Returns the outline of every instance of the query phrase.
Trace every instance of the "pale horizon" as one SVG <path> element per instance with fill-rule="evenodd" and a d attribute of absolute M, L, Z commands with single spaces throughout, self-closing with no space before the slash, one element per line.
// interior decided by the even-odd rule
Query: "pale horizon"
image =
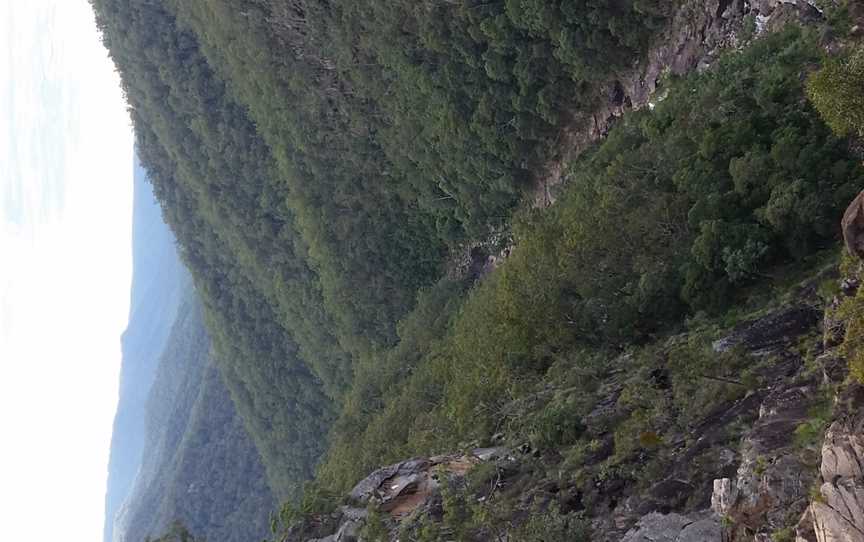
<path fill-rule="evenodd" d="M 34 539 L 88 541 L 101 540 L 111 431 L 117 400 L 121 352 L 120 339 L 128 320 L 131 268 L 133 135 L 117 73 L 101 42 L 88 0 L 0 0 L 0 41 L 6 49 L 0 56 L 0 157 L 0 245 L 4 262 L 0 269 L 0 426 L 4 430 L 0 458 L 0 499 L 4 520 L 4 537 L 13 540 Z"/>

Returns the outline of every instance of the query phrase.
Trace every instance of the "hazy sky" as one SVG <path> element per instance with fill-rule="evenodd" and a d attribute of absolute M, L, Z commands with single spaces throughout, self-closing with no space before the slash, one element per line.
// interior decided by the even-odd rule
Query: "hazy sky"
<path fill-rule="evenodd" d="M 116 405 L 120 356 L 120 336 L 127 322 L 131 271 L 132 135 L 117 77 L 98 36 L 88 0 L 0 0 L 0 514 L 3 540 L 65 540 L 86 542 L 101 540 L 111 426 Z"/>

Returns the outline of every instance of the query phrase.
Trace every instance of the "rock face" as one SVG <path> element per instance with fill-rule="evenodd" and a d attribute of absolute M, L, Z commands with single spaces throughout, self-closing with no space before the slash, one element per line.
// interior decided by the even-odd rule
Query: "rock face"
<path fill-rule="evenodd" d="M 850 204 L 844 214 L 842 221 L 842 231 L 846 247 L 849 253 L 855 256 L 859 259 L 864 259 L 864 191 L 862 191 Z"/>
<path fill-rule="evenodd" d="M 806 516 L 811 520 L 817 542 L 864 542 L 864 414 L 860 411 L 864 403 L 864 390 L 857 386 L 846 395 L 846 413 L 831 425 L 826 434 L 822 448 L 821 483 L 818 496 L 813 500 Z"/>
<path fill-rule="evenodd" d="M 830 463 L 832 454 L 827 448 L 820 449 L 819 442 L 796 439 L 796 430 L 812 421 L 812 408 L 823 401 L 822 386 L 833 386 L 844 380 L 848 372 L 842 350 L 835 348 L 842 339 L 843 322 L 839 322 L 838 333 L 826 333 L 827 328 L 834 325 L 825 315 L 836 312 L 837 300 L 825 310 L 816 309 L 811 297 L 817 283 L 840 278 L 823 272 L 822 276 L 801 286 L 796 293 L 798 304 L 778 310 L 737 326 L 725 337 L 713 343 L 714 352 L 720 353 L 738 350 L 756 359 L 775 359 L 776 363 L 765 376 L 772 384 L 759 395 L 750 396 L 758 400 L 758 418 L 743 435 L 738 451 L 738 467 L 733 476 L 714 479 L 711 509 L 724 520 L 723 542 L 789 540 L 794 532 L 796 542 L 818 542 L 816 520 L 826 515 L 809 504 L 812 488 L 819 483 L 820 451 Z M 854 447 L 851 443 L 834 453 L 839 459 L 835 463 L 851 465 Z M 795 350 L 795 344 L 806 344 L 814 356 L 807 369 Z"/>
<path fill-rule="evenodd" d="M 804 361 L 796 349 L 799 343 L 821 345 L 819 329 L 823 316 L 811 301 L 813 287 L 808 282 L 797 294 L 798 304 L 781 308 L 739 325 L 712 345 L 718 356 L 734 350 L 763 365 L 758 374 L 766 385 L 707 418 L 694 427 L 689 440 L 692 444 L 679 449 L 675 456 L 681 465 L 690 464 L 699 456 L 700 472 L 716 473 L 706 486 L 701 484 L 696 473 L 678 468 L 669 479 L 620 503 L 611 515 L 612 521 L 594 521 L 596 539 L 611 542 L 673 541 L 688 542 L 715 541 L 719 542 L 770 541 L 772 536 L 794 524 L 808 507 L 809 492 L 817 476 L 818 448 L 803 449 L 795 441 L 795 430 L 810 418 L 810 409 L 819 399 L 818 389 L 822 379 L 820 374 L 803 372 Z M 686 482 L 678 485 L 685 499 L 654 499 L 654 489 L 675 480 Z M 750 425 L 738 442 L 727 444 L 718 437 L 736 423 Z M 631 525 L 625 535 L 615 534 L 616 525 Z"/>
<path fill-rule="evenodd" d="M 778 346 L 786 344 L 798 337 L 812 330 L 816 324 L 823 316 L 823 312 L 810 305 L 801 304 L 771 314 L 763 318 L 744 323 L 735 328 L 731 334 L 713 343 L 714 352 L 722 353 L 727 352 L 737 347 L 743 347 L 753 354 L 758 355 L 769 353 Z"/>
<path fill-rule="evenodd" d="M 808 411 L 817 393 L 814 383 L 798 386 L 780 385 L 766 396 L 759 409 L 759 419 L 745 437 L 741 449 L 741 461 L 735 477 L 715 480 L 711 501 L 713 510 L 729 522 L 724 540 L 729 542 L 751 540 L 758 535 L 767 536 L 788 525 L 806 509 L 809 491 L 816 476 L 812 465 L 807 462 L 808 456 L 795 446 L 793 440 L 796 428 L 809 418 Z"/>

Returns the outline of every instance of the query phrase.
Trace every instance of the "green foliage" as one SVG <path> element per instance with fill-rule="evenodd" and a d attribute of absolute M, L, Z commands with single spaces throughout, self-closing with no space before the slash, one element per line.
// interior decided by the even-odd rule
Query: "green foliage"
<path fill-rule="evenodd" d="M 579 428 L 564 421 L 580 412 L 581 405 L 539 394 L 548 410 L 531 417 L 513 416 L 520 402 L 541 387 L 547 373 L 562 363 L 588 392 L 598 373 L 597 364 L 610 350 L 651 339 L 697 308 L 718 312 L 736 300 L 734 294 L 753 284 L 764 284 L 777 264 L 794 262 L 823 245 L 836 242 L 835 217 L 864 179 L 862 171 L 803 98 L 802 68 L 819 57 L 813 37 L 792 26 L 787 31 L 761 39 L 743 53 L 725 57 L 712 70 L 676 82 L 658 108 L 625 117 L 594 152 L 569 166 L 570 181 L 555 206 L 542 212 L 524 214 L 515 228 L 515 248 L 506 262 L 469 293 L 452 323 L 424 353 L 421 361 L 378 410 L 364 413 L 362 430 L 353 425 L 350 439 L 337 438 L 321 470 L 325 479 L 340 486 L 363 475 L 356 457 L 394 458 L 451 450 L 467 440 L 486 440 L 510 418 L 514 428 L 543 446 L 575 443 Z M 747 360 L 733 352 L 725 356 L 708 355 L 710 339 L 707 335 L 653 356 L 668 356 L 675 390 L 671 399 L 661 390 L 634 385 L 629 425 L 615 435 L 621 458 L 662 438 L 667 401 L 676 402 L 696 418 L 724 401 L 741 395 L 757 382 L 745 374 Z M 646 372 L 658 364 L 645 360 Z"/>
<path fill-rule="evenodd" d="M 758 28 L 757 23 L 756 15 L 752 13 L 745 16 L 741 33 L 739 39 L 744 42 L 748 42 L 756 36 L 757 28 Z"/>
<path fill-rule="evenodd" d="M 361 539 L 365 541 L 374 542 L 387 542 L 391 539 L 382 514 L 377 508 L 370 507 L 365 523 L 361 531 Z"/>
<path fill-rule="evenodd" d="M 538 508 L 532 511 L 526 522 L 519 526 L 512 534 L 512 540 L 519 542 L 587 542 L 591 540 L 590 523 L 578 514 L 560 514 L 556 504 L 552 503 L 544 510 Z"/>
<path fill-rule="evenodd" d="M 474 494 L 479 494 L 490 491 L 490 487 L 494 486 L 495 481 L 500 477 L 500 472 L 498 467 L 493 461 L 478 464 L 470 470 L 466 478 L 467 492 Z"/>
<path fill-rule="evenodd" d="M 854 24 L 850 4 L 850 0 L 816 0 L 816 5 L 823 11 L 827 24 L 825 27 L 827 31 L 843 36 L 847 36 Z"/>
<path fill-rule="evenodd" d="M 319 276 L 324 305 L 336 322 L 334 331 L 342 345 L 361 352 L 377 341 L 392 342 L 395 321 L 410 308 L 415 290 L 439 274 L 444 242 L 462 240 L 466 233 L 477 235 L 506 219 L 527 179 L 532 155 L 554 139 L 575 105 L 571 90 L 603 77 L 635 58 L 665 18 L 666 4 L 626 2 L 611 9 L 588 2 L 552 8 L 519 3 L 470 5 L 403 2 L 297 2 L 285 7 L 275 1 L 183 2 L 165 1 L 180 22 L 193 31 L 209 64 L 229 85 L 230 92 L 244 105 L 262 138 L 272 150 L 276 169 L 291 196 L 287 201 L 302 239 L 309 245 L 308 257 Z"/>
<path fill-rule="evenodd" d="M 450 533 L 457 540 L 470 540 L 469 534 L 476 526 L 474 522 L 473 509 L 470 502 L 473 496 L 465 492 L 463 487 L 458 487 L 459 481 L 445 480 L 441 487 L 442 504 L 443 512 L 442 526 L 444 531 Z"/>
<path fill-rule="evenodd" d="M 639 56 L 675 2 L 623 2 L 611 8 L 587 3 L 546 7 L 530 2 L 478 5 L 376 2 L 162 1 L 139 3 L 93 0 L 103 38 L 121 73 L 137 135 L 139 151 L 205 303 L 222 374 L 266 462 L 271 483 L 280 495 L 295 497 L 325 445 L 323 438 L 343 400 L 347 410 L 340 427 L 379 408 L 385 382 L 403 379 L 416 362 L 400 366 L 403 354 L 387 354 L 395 363 L 377 363 L 380 356 L 406 334 L 396 324 L 412 310 L 418 290 L 433 285 L 441 277 L 445 252 L 469 236 L 482 234 L 506 221 L 533 169 L 579 106 L 592 103 L 598 83 Z"/>
<path fill-rule="evenodd" d="M 302 498 L 297 502 L 291 500 L 284 502 L 277 512 L 270 515 L 270 531 L 273 537 L 272 542 L 283 542 L 301 537 L 312 538 L 321 528 L 334 527 L 332 513 L 336 510 L 338 503 L 336 497 L 324 489 L 314 481 L 305 482 L 302 493 Z"/>
<path fill-rule="evenodd" d="M 718 353 L 713 350 L 712 345 L 716 330 L 689 331 L 684 337 L 675 337 L 666 343 L 664 352 L 672 386 L 672 404 L 680 413 L 681 423 L 692 423 L 707 415 L 718 405 L 742 396 L 758 385 L 748 381 L 748 372 L 756 368 L 752 358 L 734 349 L 725 353 Z"/>
<path fill-rule="evenodd" d="M 314 482 L 310 481 L 304 484 L 301 500 L 297 503 L 290 501 L 283 503 L 277 514 L 271 517 L 270 531 L 275 535 L 279 535 L 288 531 L 309 516 L 320 516 L 329 514 L 337 508 L 337 502 L 336 497 Z"/>
<path fill-rule="evenodd" d="M 675 86 L 654 112 L 630 116 L 595 154 L 572 170 L 573 187 L 556 207 L 558 236 L 567 240 L 561 257 L 570 262 L 591 262 L 592 268 L 576 279 L 577 314 L 587 316 L 583 328 L 597 330 L 593 322 L 603 319 L 600 338 L 617 341 L 622 331 L 650 332 L 647 322 L 666 321 L 687 308 L 676 303 L 681 298 L 692 308 L 716 310 L 728 305 L 732 290 L 760 278 L 772 263 L 805 255 L 823 239 L 835 236 L 834 213 L 855 190 L 855 179 L 861 175 L 838 141 L 831 137 L 808 107 L 801 103 L 799 76 L 802 66 L 816 59 L 815 43 L 792 28 L 782 34 L 761 39 L 743 54 L 729 56 L 716 68 Z M 610 270 L 602 274 L 591 273 L 595 267 Z M 770 58 L 769 65 L 760 65 L 758 58 Z M 580 271 L 571 263 L 571 274 Z"/>
<path fill-rule="evenodd" d="M 581 446 L 585 429 L 574 422 L 590 405 L 568 390 L 594 394 L 610 359 L 632 373 L 616 408 L 625 413 L 605 475 L 624 476 L 627 457 L 662 444 L 671 412 L 693 390 L 699 413 L 747 388 L 722 380 L 739 368 L 734 357 L 706 360 L 704 343 L 622 358 L 618 354 L 674 330 L 688 314 L 721 312 L 748 286 L 766 283 L 774 269 L 836 241 L 836 216 L 864 179 L 862 171 L 803 98 L 802 72 L 820 57 L 814 37 L 795 27 L 757 41 L 747 51 L 723 58 L 711 70 L 670 83 L 668 97 L 654 109 L 625 116 L 599 146 L 564 167 L 568 181 L 555 207 L 519 213 L 513 231 L 515 248 L 506 262 L 466 294 L 468 284 L 444 278 L 444 258 L 470 238 L 485 235 L 507 223 L 537 168 L 551 158 L 562 130 L 578 126 L 614 73 L 633 65 L 679 3 L 673 0 L 448 2 L 315 0 L 171 0 L 144 2 L 93 0 L 106 43 L 122 74 L 143 160 L 204 301 L 221 374 L 265 462 L 271 487 L 293 503 L 283 510 L 282 526 L 333 506 L 333 499 L 373 468 L 409 456 L 456 449 L 466 442 L 485 442 L 504 425 L 542 447 Z M 543 507 L 518 529 L 518 540 L 588 540 L 583 519 Z M 445 525 L 457 538 L 486 528 L 495 516 L 460 493 L 444 494 Z M 830 111 L 852 91 L 834 99 L 818 77 L 810 86 L 815 102 Z M 317 484 L 301 492 L 317 467 Z M 652 374 L 669 368 L 668 383 Z M 423 536 L 440 536 L 430 525 Z M 836 73 L 858 69 L 850 62 Z"/>
<path fill-rule="evenodd" d="M 795 430 L 795 441 L 798 446 L 802 448 L 809 448 L 820 447 L 826 430 L 831 420 L 833 412 L 831 398 L 826 394 L 822 401 L 810 409 L 808 413 L 808 420 L 798 426 Z"/>
<path fill-rule="evenodd" d="M 661 426 L 661 418 L 656 411 L 641 408 L 632 412 L 628 418 L 620 423 L 615 430 L 614 436 L 615 450 L 615 460 L 623 462 L 636 452 L 640 450 L 650 452 L 664 442 L 661 435 L 655 427 Z"/>
<path fill-rule="evenodd" d="M 404 520 L 399 539 L 439 542 L 450 540 L 498 540 L 505 539 L 523 542 L 554 541 L 582 542 L 590 540 L 590 524 L 580 513 L 561 513 L 558 501 L 546 499 L 532 499 L 525 508 L 526 494 L 519 491 L 518 487 L 506 494 L 490 492 L 489 487 L 477 487 L 469 481 L 458 479 L 446 480 L 441 489 L 441 501 L 443 516 L 439 523 L 425 514 L 419 521 Z M 493 472 L 494 468 L 477 470 L 471 475 L 475 482 Z"/>
<path fill-rule="evenodd" d="M 771 542 L 793 542 L 796 538 L 795 527 L 787 527 L 776 531 L 771 534 Z"/>
<path fill-rule="evenodd" d="M 203 299 L 220 370 L 233 399 L 266 464 L 270 485 L 280 497 L 298 497 L 302 481 L 311 477 L 313 465 L 324 449 L 323 437 L 333 416 L 332 398 L 347 386 L 350 374 L 348 358 L 333 335 L 332 318 L 325 312 L 316 273 L 302 256 L 309 250 L 293 227 L 294 219 L 284 203 L 288 193 L 278 180 L 269 151 L 243 109 L 230 96 L 198 50 L 195 36 L 177 27 L 174 17 L 158 3 L 131 3 L 100 0 L 94 2 L 103 37 L 121 71 L 136 130 L 138 148 L 168 222 L 181 245 L 181 254 L 194 275 L 196 286 Z"/>
<path fill-rule="evenodd" d="M 816 503 L 825 504 L 826 500 L 824 496 L 821 491 L 821 485 L 818 481 L 811 485 L 809 490 L 808 495 L 810 501 Z"/>
<path fill-rule="evenodd" d="M 578 440 L 583 430 L 579 423 L 580 415 L 584 413 L 585 405 L 571 395 L 570 400 L 554 401 L 549 404 L 539 412 L 529 433 L 532 445 L 541 449 L 553 449 L 573 444 Z"/>
<path fill-rule="evenodd" d="M 864 47 L 858 47 L 845 57 L 828 59 L 820 70 L 810 75 L 807 82 L 807 91 L 809 98 L 831 128 L 840 136 L 851 134 L 864 135 L 864 84 Z"/>
<path fill-rule="evenodd" d="M 838 317 L 843 319 L 846 323 L 846 331 L 842 349 L 849 362 L 850 375 L 859 382 L 864 382 L 864 292 L 860 288 L 855 296 L 844 300 L 838 311 Z"/>
<path fill-rule="evenodd" d="M 398 325 L 399 343 L 393 349 L 357 359 L 354 386 L 344 399 L 342 411 L 334 426 L 328 459 L 317 475 L 324 485 L 339 493 L 346 490 L 361 476 L 385 463 L 398 461 L 412 453 L 402 445 L 409 439 L 411 426 L 403 422 L 410 417 L 431 419 L 431 413 L 440 395 L 441 383 L 426 363 L 428 357 L 442 353 L 442 341 L 460 304 L 466 285 L 445 279 L 419 293 L 416 308 Z M 441 435 L 435 433 L 426 436 L 431 439 Z"/>

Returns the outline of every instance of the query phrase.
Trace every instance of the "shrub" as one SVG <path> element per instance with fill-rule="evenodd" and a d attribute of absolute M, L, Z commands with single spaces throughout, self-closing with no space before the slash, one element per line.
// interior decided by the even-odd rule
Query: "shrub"
<path fill-rule="evenodd" d="M 370 506 L 365 524 L 361 531 L 361 539 L 368 542 L 386 542 L 390 539 L 388 530 L 383 516 L 377 508 Z"/>
<path fill-rule="evenodd" d="M 511 533 L 511 539 L 515 542 L 589 542 L 591 534 L 589 523 L 579 514 L 560 514 L 557 504 L 552 502 L 545 511 L 541 511 L 539 507 L 535 507 L 526 522 L 521 525 Z"/>
<path fill-rule="evenodd" d="M 840 136 L 852 134 L 860 136 L 864 135 L 864 47 L 859 47 L 845 58 L 827 60 L 822 69 L 812 74 L 807 81 L 807 92 L 810 99 L 830 127 Z"/>
<path fill-rule="evenodd" d="M 838 316 L 846 321 L 846 332 L 842 350 L 848 359 L 850 374 L 860 382 L 864 383 L 864 292 L 860 288 L 858 292 L 854 297 L 845 300 L 838 311 Z"/>

